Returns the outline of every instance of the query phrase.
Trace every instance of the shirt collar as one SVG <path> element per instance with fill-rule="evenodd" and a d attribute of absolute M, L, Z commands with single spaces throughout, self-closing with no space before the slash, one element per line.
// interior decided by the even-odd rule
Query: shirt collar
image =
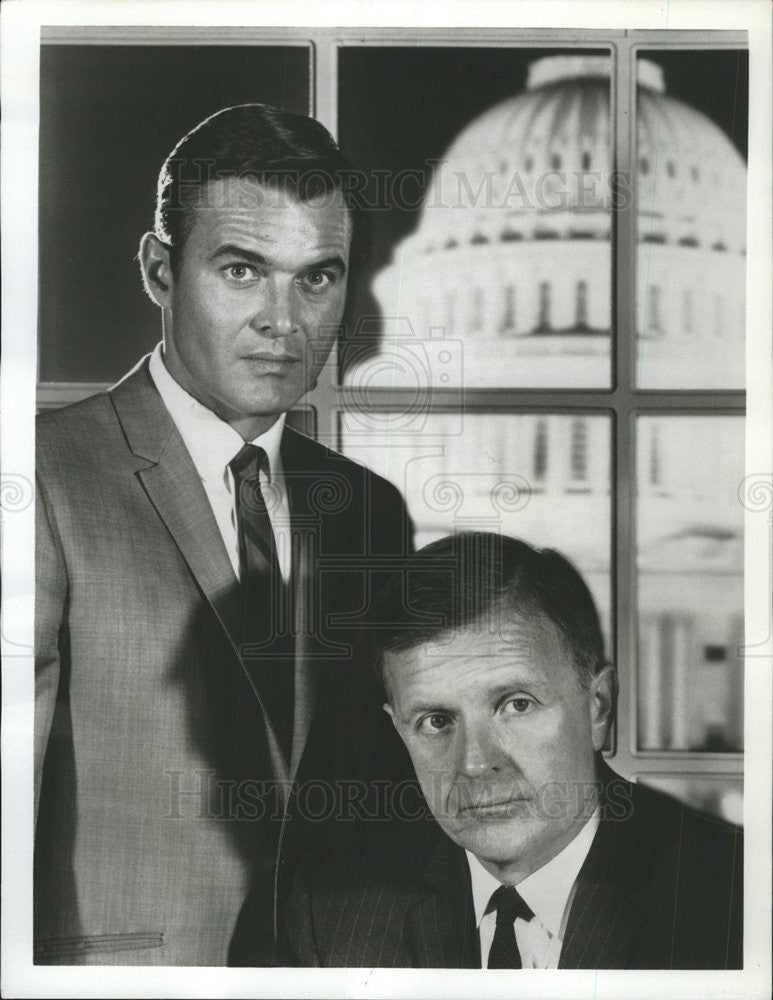
<path fill-rule="evenodd" d="M 152 352 L 149 364 L 150 373 L 164 403 L 180 433 L 202 480 L 222 480 L 226 467 L 245 443 L 238 432 L 190 394 L 171 376 L 163 360 L 161 343 Z M 263 448 L 267 454 L 272 478 L 282 474 L 280 448 L 286 415 L 282 414 L 268 430 L 250 442 Z"/>
<path fill-rule="evenodd" d="M 555 936 L 561 935 L 565 908 L 576 879 L 588 853 L 599 824 L 599 810 L 595 811 L 572 841 L 548 862 L 517 885 L 518 892 L 546 929 Z M 488 872 L 475 855 L 465 850 L 470 870 L 476 923 L 479 927 L 494 891 L 500 887 L 500 881 Z"/>

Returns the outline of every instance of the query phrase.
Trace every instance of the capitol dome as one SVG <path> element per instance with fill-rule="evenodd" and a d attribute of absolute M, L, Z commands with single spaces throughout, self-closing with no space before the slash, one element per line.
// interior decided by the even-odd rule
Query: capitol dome
<path fill-rule="evenodd" d="M 346 376 L 349 384 L 424 386 L 457 383 L 469 387 L 606 387 L 610 380 L 611 282 L 611 222 L 613 201 L 632 197 L 631 184 L 620 178 L 614 192 L 608 56 L 550 56 L 531 63 L 525 91 L 494 106 L 472 121 L 450 145 L 428 186 L 417 229 L 396 246 L 391 264 L 377 275 L 372 286 L 386 323 L 381 357 L 356 365 Z M 746 166 L 743 159 L 722 130 L 705 115 L 665 93 L 661 67 L 640 58 L 637 98 L 637 155 L 638 243 L 637 322 L 642 387 L 734 387 L 743 385 Z M 434 357 L 447 357 L 449 343 L 458 344 L 450 370 Z M 426 343 L 419 363 L 409 337 Z"/>
<path fill-rule="evenodd" d="M 746 164 L 722 130 L 703 114 L 666 93 L 660 66 L 638 59 L 635 178 L 614 180 L 608 57 L 561 56 L 533 61 L 525 90 L 479 115 L 453 141 L 430 180 L 415 231 L 402 240 L 372 286 L 384 320 L 379 353 L 351 366 L 345 377 L 360 405 L 344 415 L 344 451 L 391 480 L 406 495 L 419 546 L 458 530 L 493 530 L 561 550 L 580 568 L 598 604 L 607 637 L 613 632 L 611 552 L 615 432 L 601 392 L 589 396 L 589 407 L 525 406 L 518 394 L 497 393 L 495 407 L 466 409 L 458 392 L 444 395 L 441 407 L 431 407 L 432 387 L 609 388 L 611 384 L 612 212 L 636 196 L 636 363 L 640 388 L 731 388 L 744 386 Z M 628 538 L 636 557 L 636 664 L 625 664 L 636 692 L 636 745 L 648 751 L 739 750 L 743 744 L 743 506 L 734 500 L 743 477 L 743 418 L 706 413 L 684 414 L 668 409 L 636 416 L 635 466 L 631 471 L 637 523 Z M 404 387 L 402 409 L 381 413 L 370 386 Z M 363 433 L 358 420 L 384 434 L 380 441 Z"/>

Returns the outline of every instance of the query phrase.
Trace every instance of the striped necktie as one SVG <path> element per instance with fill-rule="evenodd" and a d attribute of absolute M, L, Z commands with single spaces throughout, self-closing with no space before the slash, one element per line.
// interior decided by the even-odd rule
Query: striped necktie
<path fill-rule="evenodd" d="M 292 736 L 294 701 L 294 647 L 290 626 L 290 588 L 284 585 L 278 560 L 275 539 L 260 481 L 261 468 L 269 476 L 268 459 L 264 449 L 246 443 L 229 464 L 234 477 L 236 522 L 239 548 L 240 581 L 243 600 L 242 621 L 242 659 L 250 671 L 285 758 L 289 763 Z"/>

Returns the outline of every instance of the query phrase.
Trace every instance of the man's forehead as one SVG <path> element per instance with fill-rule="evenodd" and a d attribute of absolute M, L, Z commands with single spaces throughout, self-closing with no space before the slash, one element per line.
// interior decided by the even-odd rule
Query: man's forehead
<path fill-rule="evenodd" d="M 495 675 L 511 669 L 518 669 L 520 673 L 541 672 L 553 666 L 570 668 L 570 662 L 557 628 L 548 618 L 540 616 L 531 617 L 511 616 L 495 625 L 479 621 L 466 628 L 448 632 L 404 650 L 385 654 L 384 663 L 394 681 L 442 684 L 449 678 Z"/>
<path fill-rule="evenodd" d="M 552 621 L 542 613 L 524 614 L 510 612 L 504 615 L 495 613 L 438 633 L 425 641 L 419 642 L 404 652 L 415 654 L 423 658 L 444 654 L 461 657 L 472 656 L 498 657 L 516 654 L 523 651 L 525 645 L 530 646 L 536 639 L 550 643 L 553 638 L 558 636 L 558 630 Z"/>
<path fill-rule="evenodd" d="M 197 190 L 196 195 L 189 203 L 198 213 L 211 209 L 217 218 L 258 216 L 268 221 L 279 216 L 285 218 L 291 217 L 328 228 L 339 228 L 347 235 L 351 228 L 351 216 L 342 191 L 337 188 L 321 192 L 310 198 L 301 198 L 297 192 L 283 184 L 275 183 L 264 183 L 253 177 L 223 177 L 209 182 Z"/>

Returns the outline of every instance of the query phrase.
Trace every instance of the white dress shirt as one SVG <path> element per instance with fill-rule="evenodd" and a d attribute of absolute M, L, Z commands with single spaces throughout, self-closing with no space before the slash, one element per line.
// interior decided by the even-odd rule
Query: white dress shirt
<path fill-rule="evenodd" d="M 151 356 L 149 366 L 150 374 L 184 442 L 203 485 L 236 577 L 239 578 L 239 558 L 236 522 L 234 481 L 229 464 L 245 443 L 240 434 L 208 408 L 193 397 L 171 376 L 163 361 L 161 344 L 157 344 Z M 276 542 L 279 565 L 284 581 L 289 580 L 291 563 L 290 538 L 290 509 L 280 451 L 280 446 L 285 420 L 283 413 L 269 430 L 255 438 L 251 443 L 264 449 L 268 458 L 270 476 L 261 468 L 261 486 Z"/>
<path fill-rule="evenodd" d="M 556 969 L 558 965 L 566 924 L 574 893 L 576 879 L 588 853 L 599 824 L 598 809 L 568 845 L 552 859 L 515 886 L 535 916 L 528 922 L 520 918 L 515 920 L 515 934 L 523 968 Z M 491 897 L 502 883 L 487 871 L 473 853 L 466 851 L 471 877 L 474 908 L 480 940 L 482 968 L 486 968 L 496 925 L 496 911 L 486 914 Z"/>

